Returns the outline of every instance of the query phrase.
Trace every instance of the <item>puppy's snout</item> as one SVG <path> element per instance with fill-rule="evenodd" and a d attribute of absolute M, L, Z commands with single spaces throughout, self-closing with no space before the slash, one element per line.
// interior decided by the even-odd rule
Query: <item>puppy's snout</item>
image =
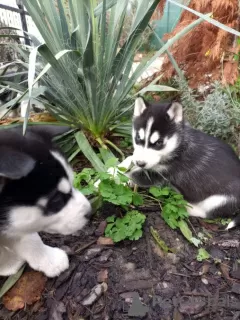
<path fill-rule="evenodd" d="M 146 166 L 146 162 L 138 160 L 137 162 L 136 160 L 136 165 L 140 167 L 140 168 L 144 168 Z"/>

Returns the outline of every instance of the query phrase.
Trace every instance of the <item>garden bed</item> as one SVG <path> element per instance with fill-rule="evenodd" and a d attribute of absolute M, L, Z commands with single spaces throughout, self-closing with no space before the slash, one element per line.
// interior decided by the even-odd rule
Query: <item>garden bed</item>
<path fill-rule="evenodd" d="M 54 236 L 43 233 L 42 237 L 45 243 L 64 248 L 70 254 L 70 268 L 57 278 L 48 280 L 46 287 L 40 300 L 32 306 L 26 306 L 25 309 L 14 313 L 6 310 L 2 304 L 0 308 L 0 319 L 60 320 L 65 319 L 111 319 L 115 320 L 126 319 L 172 319 L 176 320 L 185 319 L 212 319 L 235 320 L 240 318 L 240 230 L 234 230 L 230 232 L 223 232 L 216 225 L 208 224 L 196 219 L 191 219 L 193 229 L 197 232 L 205 230 L 212 236 L 206 250 L 211 254 L 211 258 L 200 262 L 196 260 L 197 248 L 187 242 L 180 233 L 167 227 L 157 210 L 145 213 L 147 217 L 144 230 L 144 236 L 138 241 L 126 241 L 113 245 L 98 245 L 98 239 L 103 233 L 104 220 L 110 215 L 116 214 L 114 206 L 107 206 L 99 213 L 84 230 L 73 236 Z M 154 241 L 149 230 L 150 226 L 154 227 L 168 246 L 176 251 L 176 253 L 164 253 Z M 91 299 L 91 289 L 104 282 L 104 291 L 94 303 L 88 302 L 86 306 L 81 305 L 85 301 Z M 5 279 L 0 278 L 0 286 Z"/>

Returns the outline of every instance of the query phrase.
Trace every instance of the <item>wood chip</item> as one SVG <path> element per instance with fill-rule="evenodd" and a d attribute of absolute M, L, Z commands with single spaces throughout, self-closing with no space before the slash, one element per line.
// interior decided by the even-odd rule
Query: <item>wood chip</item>
<path fill-rule="evenodd" d="M 100 245 L 114 245 L 114 243 L 112 239 L 111 238 L 103 237 L 99 237 L 97 241 L 97 244 Z"/>

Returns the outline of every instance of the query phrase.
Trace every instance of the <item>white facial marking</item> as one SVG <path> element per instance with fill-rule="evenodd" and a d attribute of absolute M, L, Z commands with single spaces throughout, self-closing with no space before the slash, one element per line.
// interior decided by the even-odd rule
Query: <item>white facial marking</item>
<path fill-rule="evenodd" d="M 58 187 L 57 187 L 60 192 L 67 194 L 70 192 L 71 188 L 71 186 L 69 182 L 66 178 L 62 178 L 58 185 Z"/>
<path fill-rule="evenodd" d="M 150 169 L 157 166 L 161 165 L 161 161 L 164 159 L 165 160 L 171 158 L 171 156 L 174 151 L 177 147 L 179 143 L 178 135 L 176 134 L 169 138 L 167 136 L 164 140 L 164 145 L 162 149 L 160 150 L 155 150 L 151 148 L 148 147 L 148 145 L 143 146 L 135 144 L 134 145 L 133 161 L 134 161 L 135 165 L 137 161 L 142 161 L 146 163 L 145 169 Z M 148 143 L 147 135 L 147 133 L 149 138 L 149 132 L 150 131 L 146 130 L 146 137 L 145 137 Z M 151 126 L 151 122 L 148 122 L 150 129 L 151 130 L 150 124 Z"/>
<path fill-rule="evenodd" d="M 150 139 L 150 143 L 153 144 L 157 142 L 155 141 L 158 141 L 160 137 L 159 133 L 156 131 L 151 135 Z"/>
<path fill-rule="evenodd" d="M 143 113 L 146 108 L 146 106 L 143 99 L 140 97 L 139 97 L 135 100 L 134 115 L 135 117 L 139 116 Z"/>
<path fill-rule="evenodd" d="M 82 193 L 77 190 L 73 189 L 72 192 L 72 196 L 64 207 L 57 213 L 50 215 L 43 215 L 42 209 L 35 206 L 25 206 L 13 208 L 9 213 L 9 221 L 10 225 L 5 233 L 9 236 L 21 236 L 30 233 L 44 231 L 50 233 L 57 233 L 61 234 L 66 235 L 72 234 L 83 228 L 86 224 L 88 220 L 86 216 L 91 210 L 91 206 L 88 200 Z"/>
<path fill-rule="evenodd" d="M 153 117 L 150 117 L 148 121 L 147 122 L 146 126 L 145 139 L 145 148 L 147 148 L 149 139 L 150 137 L 151 129 L 154 121 Z"/>
<path fill-rule="evenodd" d="M 38 205 L 45 207 L 48 201 L 46 198 L 42 198 L 37 202 L 37 206 Z"/>
<path fill-rule="evenodd" d="M 140 137 L 141 140 L 144 140 L 145 136 L 145 130 L 142 128 L 141 128 L 138 133 Z"/>
<path fill-rule="evenodd" d="M 187 207 L 187 210 L 190 216 L 205 218 L 207 217 L 208 213 L 215 209 L 216 209 L 221 206 L 226 204 L 227 202 L 232 201 L 234 200 L 232 199 L 234 198 L 223 195 L 213 195 L 196 204 L 188 204 L 192 207 Z"/>
<path fill-rule="evenodd" d="M 68 164 L 66 160 L 61 154 L 56 151 L 50 151 L 54 158 L 60 162 L 60 163 L 63 167 L 71 183 L 73 182 L 74 178 L 74 174 L 72 169 L 69 164 Z"/>

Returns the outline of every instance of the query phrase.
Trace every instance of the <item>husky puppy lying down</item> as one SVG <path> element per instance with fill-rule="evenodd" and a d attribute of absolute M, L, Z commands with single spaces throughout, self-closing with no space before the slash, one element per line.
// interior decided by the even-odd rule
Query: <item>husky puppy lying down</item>
<path fill-rule="evenodd" d="M 240 208 L 240 161 L 238 157 L 230 146 L 218 139 L 193 128 L 184 121 L 183 110 L 182 105 L 176 102 L 170 103 L 150 103 L 145 101 L 140 97 L 135 100 L 132 134 L 134 150 L 133 155 L 125 159 L 118 167 L 129 167 L 132 161 L 135 165 L 127 174 L 136 184 L 143 187 L 147 187 L 155 185 L 169 185 L 182 194 L 191 207 L 188 208 L 189 215 L 204 218 L 229 217 L 234 218 L 229 224 L 227 229 L 237 226 L 240 222 L 240 214 L 237 213 Z"/>
<path fill-rule="evenodd" d="M 83 228 L 87 222 L 91 212 L 91 205 L 84 195 L 72 187 L 73 177 L 72 170 L 64 157 L 52 142 L 53 137 L 67 131 L 67 127 L 47 126 L 39 126 L 29 127 L 25 136 L 22 135 L 22 126 L 11 129 L 0 130 L 0 276 L 7 276 L 16 273 L 23 263 L 27 262 L 33 269 L 43 272 L 49 277 L 56 277 L 69 266 L 68 257 L 63 250 L 45 245 L 42 241 L 38 233 L 42 231 L 50 233 L 57 233 L 65 235 L 71 234 Z"/>

